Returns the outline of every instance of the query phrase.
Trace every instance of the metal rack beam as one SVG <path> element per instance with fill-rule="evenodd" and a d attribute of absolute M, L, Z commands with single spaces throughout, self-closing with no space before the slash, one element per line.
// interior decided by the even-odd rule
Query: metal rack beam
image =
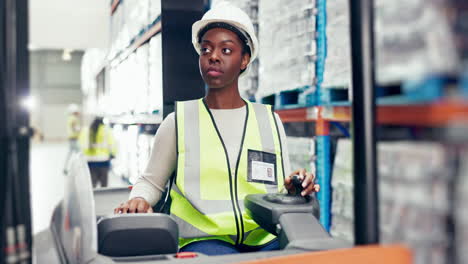
<path fill-rule="evenodd" d="M 464 122 L 468 123 L 468 104 L 464 101 L 458 101 L 448 100 L 428 104 L 410 105 L 400 105 L 378 106 L 376 109 L 376 122 L 380 125 L 398 125 L 407 126 L 434 127 L 444 126 L 453 121 Z M 276 111 L 279 115 L 283 123 L 296 122 L 316 122 L 318 109 L 323 108 L 322 115 L 322 119 L 327 121 L 350 122 L 352 119 L 352 109 L 348 106 L 322 106 L 318 107 L 300 108 L 295 109 L 281 110 Z"/>

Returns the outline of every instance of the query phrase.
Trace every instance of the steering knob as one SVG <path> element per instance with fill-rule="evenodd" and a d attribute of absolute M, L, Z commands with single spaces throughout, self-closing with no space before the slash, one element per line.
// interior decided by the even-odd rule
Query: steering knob
<path fill-rule="evenodd" d="M 310 197 L 308 196 L 304 196 L 306 197 L 301 196 L 301 193 L 304 189 L 302 185 L 302 181 L 300 180 L 299 175 L 294 175 L 291 179 L 291 183 L 292 183 L 295 189 L 295 193 L 293 194 L 268 194 L 263 198 L 266 200 L 270 202 L 281 204 L 290 204 L 294 205 L 305 204 L 309 202 L 310 201 Z"/>
<path fill-rule="evenodd" d="M 299 175 L 295 175 L 291 177 L 291 183 L 293 184 L 295 191 L 295 195 L 299 197 L 304 189 L 302 185 L 302 181 L 300 180 Z"/>

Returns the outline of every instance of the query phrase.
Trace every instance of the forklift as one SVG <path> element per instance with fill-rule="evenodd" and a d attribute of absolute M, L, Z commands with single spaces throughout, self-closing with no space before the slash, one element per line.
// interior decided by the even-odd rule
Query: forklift
<path fill-rule="evenodd" d="M 354 181 L 355 245 L 331 237 L 318 222 L 318 203 L 314 195 L 308 199 L 298 196 L 283 194 L 248 195 L 244 201 L 247 212 L 264 229 L 278 236 L 281 250 L 220 256 L 207 256 L 197 253 L 178 253 L 178 227 L 169 215 L 162 213 L 160 208 L 155 208 L 157 213 L 113 215 L 113 207 L 128 198 L 129 188 L 113 188 L 93 191 L 86 163 L 78 153 L 73 157 L 65 188 L 65 196 L 55 209 L 48 229 L 32 237 L 29 186 L 29 139 L 32 133 L 27 112 L 19 107 L 18 100 L 29 93 L 28 50 L 28 0 L 1 0 L 0 5 L 0 131 L 0 245 L 0 263 L 196 263 L 361 263 L 407 264 L 412 263 L 410 251 L 406 247 L 379 245 L 377 172 L 376 167 L 373 25 L 373 0 L 350 0 L 351 28 L 352 39 L 353 99 Z M 184 45 L 190 45 L 190 25 L 201 17 L 203 4 L 193 4 L 201 1 L 176 1 L 162 0 L 163 39 L 164 115 L 170 113 L 174 101 L 198 98 L 204 95 L 204 87 L 195 68 L 197 59 L 191 48 L 179 49 Z M 188 71 L 175 65 L 177 56 L 192 59 L 194 68 Z M 198 88 L 192 90 L 193 95 L 179 92 L 187 85 Z M 196 7 L 192 10 L 187 10 L 187 6 Z M 178 78 L 182 75 L 188 78 Z"/>

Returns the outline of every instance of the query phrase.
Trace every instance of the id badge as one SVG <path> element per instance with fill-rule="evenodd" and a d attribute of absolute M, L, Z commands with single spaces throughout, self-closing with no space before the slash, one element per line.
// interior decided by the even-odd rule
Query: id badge
<path fill-rule="evenodd" d="M 254 182 L 268 184 L 277 185 L 276 160 L 276 154 L 272 153 L 265 152 L 253 150 L 248 149 L 248 173 L 247 177 L 249 182 Z"/>

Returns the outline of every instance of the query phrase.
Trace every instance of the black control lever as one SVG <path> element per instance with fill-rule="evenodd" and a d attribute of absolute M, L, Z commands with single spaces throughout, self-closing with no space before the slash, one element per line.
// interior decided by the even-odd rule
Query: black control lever
<path fill-rule="evenodd" d="M 302 181 L 300 180 L 299 175 L 294 175 L 291 180 L 291 182 L 293 185 L 295 189 L 295 193 L 294 194 L 299 197 L 304 189 L 302 185 Z"/>
<path fill-rule="evenodd" d="M 304 204 L 309 202 L 310 200 L 310 196 L 302 196 L 301 193 L 304 189 L 302 186 L 302 182 L 299 177 L 299 175 L 294 175 L 291 180 L 292 183 L 295 189 L 295 193 L 293 194 L 282 194 L 278 193 L 274 194 L 268 194 L 263 198 L 266 200 L 270 202 L 281 204 Z"/>

